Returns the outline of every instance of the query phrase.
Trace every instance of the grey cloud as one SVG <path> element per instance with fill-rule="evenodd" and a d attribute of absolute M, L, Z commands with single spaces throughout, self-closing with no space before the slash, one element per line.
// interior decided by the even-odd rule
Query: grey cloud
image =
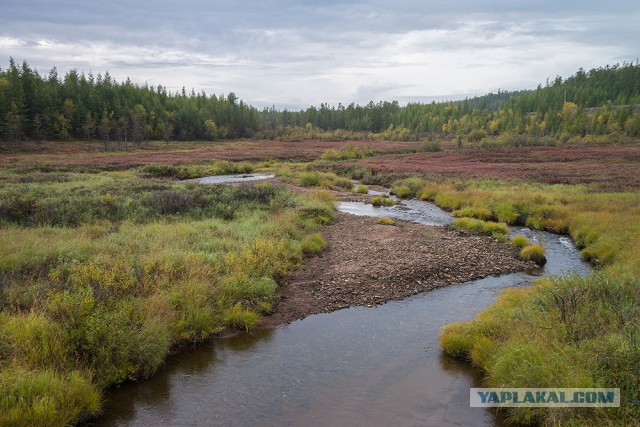
<path fill-rule="evenodd" d="M 220 92 L 234 91 L 246 100 L 263 103 L 270 99 L 278 105 L 316 104 L 326 100 L 342 101 L 426 97 L 439 94 L 425 92 L 446 87 L 453 94 L 470 87 L 486 91 L 501 85 L 493 81 L 474 81 L 461 88 L 453 79 L 475 79 L 495 64 L 497 54 L 502 67 L 524 76 L 535 70 L 544 74 L 531 81 L 529 76 L 511 84 L 528 84 L 531 88 L 548 76 L 590 65 L 605 65 L 606 61 L 633 60 L 640 55 L 636 41 L 640 39 L 639 8 L 631 2 L 557 1 L 515 2 L 511 0 L 396 0 L 314 1 L 248 0 L 241 3 L 234 0 L 172 0 L 160 2 L 113 0 L 106 2 L 71 0 L 4 0 L 0 5 L 0 57 L 26 60 L 43 71 L 56 64 L 62 73 L 69 68 L 99 71 L 109 70 L 113 76 L 130 75 L 135 82 L 148 80 L 174 87 L 192 87 Z M 558 51 L 570 45 L 570 59 L 561 64 Z M 546 50 L 554 60 L 540 66 L 540 54 Z M 21 40 L 19 45 L 1 44 L 2 37 Z"/>

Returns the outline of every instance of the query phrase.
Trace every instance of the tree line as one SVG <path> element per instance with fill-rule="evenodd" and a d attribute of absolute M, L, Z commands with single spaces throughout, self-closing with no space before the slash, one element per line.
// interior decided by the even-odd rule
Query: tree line
<path fill-rule="evenodd" d="M 494 93 L 461 101 L 422 103 L 412 103 L 401 107 L 397 101 L 332 106 L 324 104 L 297 111 L 279 110 L 274 107 L 259 110 L 243 102 L 232 92 L 227 95 L 210 95 L 183 90 L 172 93 L 166 87 L 134 84 L 129 80 L 118 82 L 107 73 L 95 75 L 71 70 L 61 77 L 55 67 L 46 75 L 41 75 L 24 61 L 20 66 L 11 58 L 8 67 L 0 70 L 0 131 L 9 144 L 19 144 L 24 138 L 37 141 L 81 139 L 103 141 L 106 150 L 115 145 L 126 149 L 129 143 L 138 144 L 146 140 L 212 140 L 242 138 L 315 138 L 321 131 L 342 139 L 367 137 L 370 133 L 393 139 L 420 139 L 426 136 L 450 136 L 478 140 L 488 135 L 513 134 L 541 136 L 626 134 L 633 137 L 640 136 L 640 64 L 636 62 L 579 71 L 564 81 L 560 76 L 533 90 Z"/>

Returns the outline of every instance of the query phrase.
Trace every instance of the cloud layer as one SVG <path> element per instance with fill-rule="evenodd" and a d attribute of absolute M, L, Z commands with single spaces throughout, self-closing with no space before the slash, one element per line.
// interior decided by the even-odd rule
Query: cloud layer
<path fill-rule="evenodd" d="M 555 1 L 526 2 L 477 0 L 316 1 L 250 0 L 244 2 L 191 0 L 154 2 L 113 0 L 108 2 L 65 0 L 7 0 L 0 4 L 0 57 L 6 66 L 9 56 L 28 63 L 44 74 L 55 65 L 62 74 L 72 68 L 96 73 L 108 71 L 117 79 L 131 78 L 134 82 L 164 85 L 175 91 L 183 86 L 218 94 L 233 91 L 250 104 L 297 108 L 322 102 L 365 103 L 371 100 L 426 100 L 442 97 L 453 98 L 498 90 L 530 88 L 550 77 L 569 75 L 581 67 L 586 69 L 640 58 L 637 42 L 640 38 L 640 7 L 633 2 Z"/>

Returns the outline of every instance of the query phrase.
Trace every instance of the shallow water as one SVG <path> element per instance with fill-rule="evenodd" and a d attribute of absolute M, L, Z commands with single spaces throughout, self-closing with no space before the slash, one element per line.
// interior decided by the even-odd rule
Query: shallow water
<path fill-rule="evenodd" d="M 404 200 L 391 207 L 376 207 L 370 204 L 359 202 L 340 202 L 337 208 L 339 211 L 361 216 L 380 217 L 387 217 L 415 222 L 426 225 L 441 226 L 447 225 L 451 223 L 453 219 L 451 214 L 430 203 L 416 200 Z"/>
<path fill-rule="evenodd" d="M 481 426 L 501 424 L 501 420 L 485 409 L 469 407 L 469 388 L 480 386 L 480 376 L 467 365 L 441 354 L 437 341 L 440 327 L 445 324 L 469 319 L 496 299 L 497 294 L 506 287 L 529 285 L 537 276 L 519 273 L 479 280 L 436 290 L 372 308 L 358 307 L 312 316 L 279 328 L 215 340 L 205 346 L 170 357 L 164 367 L 152 378 L 139 384 L 128 384 L 113 392 L 105 406 L 105 416 L 96 421 L 97 425 L 356 425 L 428 425 Z M 512 228 L 511 234 L 522 234 L 545 245 L 549 261 L 539 275 L 554 275 L 570 271 L 585 275 L 590 269 L 567 238 L 520 228 Z M 402 202 L 401 207 L 372 209 L 362 204 L 342 203 L 338 209 L 363 215 L 367 212 L 425 223 L 443 225 L 452 220 L 449 214 L 424 201 Z"/>
<path fill-rule="evenodd" d="M 250 182 L 255 181 L 275 178 L 275 174 L 259 173 L 255 173 L 253 174 L 244 174 L 222 175 L 210 176 L 188 180 L 186 181 L 193 182 L 204 184 L 220 184 L 242 182 Z"/>

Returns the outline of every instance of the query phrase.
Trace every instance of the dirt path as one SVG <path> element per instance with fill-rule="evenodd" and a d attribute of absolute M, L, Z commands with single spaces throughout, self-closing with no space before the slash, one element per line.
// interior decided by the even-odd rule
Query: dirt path
<path fill-rule="evenodd" d="M 474 235 L 452 229 L 433 227 L 396 220 L 395 226 L 378 224 L 374 218 L 355 216 L 338 212 L 336 220 L 324 233 L 328 246 L 319 255 L 307 260 L 301 268 L 290 275 L 280 289 L 281 299 L 274 314 L 263 319 L 262 326 L 271 327 L 290 322 L 316 313 L 327 312 L 358 305 L 371 306 L 449 285 L 458 284 L 483 277 L 533 269 L 536 265 L 518 260 L 516 248 L 492 238 Z"/>

